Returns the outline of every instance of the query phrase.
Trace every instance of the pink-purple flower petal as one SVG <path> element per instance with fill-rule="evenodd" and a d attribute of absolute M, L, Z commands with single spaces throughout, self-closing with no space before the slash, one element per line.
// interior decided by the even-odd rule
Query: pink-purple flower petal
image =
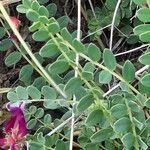
<path fill-rule="evenodd" d="M 23 112 L 21 108 L 22 107 L 10 107 L 9 105 L 9 110 L 11 113 L 11 117 L 8 121 L 7 120 L 4 124 L 5 137 L 4 138 L 0 138 L 0 148 L 10 148 L 12 150 L 20 150 L 20 145 L 22 148 L 22 143 L 24 139 L 26 134 L 27 134 L 27 129 L 25 120 Z"/>
<path fill-rule="evenodd" d="M 12 128 L 16 128 L 18 125 L 19 129 L 19 133 L 23 136 L 25 136 L 27 133 L 26 123 L 25 120 L 24 115 L 22 111 L 19 107 L 13 107 L 9 109 L 11 110 L 9 111 L 13 114 L 12 115 L 10 119 L 11 120 L 8 120 L 5 124 L 5 130 L 6 132 L 10 132 Z"/>

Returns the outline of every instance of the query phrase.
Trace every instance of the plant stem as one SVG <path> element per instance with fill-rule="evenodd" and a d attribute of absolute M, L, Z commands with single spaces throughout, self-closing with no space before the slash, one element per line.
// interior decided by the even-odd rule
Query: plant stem
<path fill-rule="evenodd" d="M 129 88 L 137 94 L 142 95 L 139 91 L 135 89 L 132 85 L 127 82 L 120 76 L 116 73 L 114 71 L 110 70 L 106 67 L 101 64 L 98 63 L 92 60 L 88 57 L 85 55 L 81 53 L 79 53 L 79 57 L 80 56 L 85 59 L 92 63 L 93 64 L 104 70 L 108 71 L 110 73 L 118 79 L 123 82 L 126 83 Z M 64 41 L 65 44 L 69 47 L 76 53 L 78 53 L 74 47 L 68 42 L 63 39 L 60 34 L 56 34 L 58 38 L 59 38 L 63 41 Z"/>
<path fill-rule="evenodd" d="M 132 128 L 133 134 L 135 138 L 135 149 L 138 150 L 139 150 L 139 146 L 137 138 L 136 130 L 135 125 L 133 121 L 133 118 L 131 110 L 129 106 L 128 107 L 128 103 L 126 99 L 125 98 L 125 103 L 127 108 L 130 120 L 132 124 Z"/>

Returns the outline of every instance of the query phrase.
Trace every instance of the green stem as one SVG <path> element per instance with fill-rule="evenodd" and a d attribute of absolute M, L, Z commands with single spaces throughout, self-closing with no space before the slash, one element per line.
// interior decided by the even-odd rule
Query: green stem
<path fill-rule="evenodd" d="M 132 124 L 132 128 L 133 134 L 135 138 L 135 149 L 138 150 L 139 150 L 139 145 L 138 141 L 137 136 L 135 125 L 133 121 L 133 118 L 131 110 L 129 106 L 128 107 L 128 103 L 126 99 L 125 98 L 125 103 L 127 107 L 128 112 L 130 120 Z"/>
<path fill-rule="evenodd" d="M 61 39 L 64 43 L 66 45 L 74 51 L 74 52 L 79 54 L 79 56 L 87 60 L 93 64 L 104 70 L 108 71 L 110 73 L 114 76 L 121 81 L 126 83 L 129 88 L 137 94 L 142 95 L 139 91 L 135 89 L 132 85 L 127 82 L 120 76 L 116 73 L 114 71 L 110 70 L 106 67 L 101 64 L 98 63 L 92 60 L 88 57 L 85 55 L 81 53 L 78 53 L 74 47 L 68 42 L 63 39 L 60 35 L 60 34 L 57 33 L 57 35 L 56 33 L 57 37 Z"/>
<path fill-rule="evenodd" d="M 105 116 L 109 121 L 111 126 L 113 125 L 113 119 L 111 117 L 110 113 L 106 108 L 103 103 L 95 93 L 93 90 L 93 88 L 87 80 L 83 78 L 82 74 L 80 72 L 76 67 L 77 66 L 75 66 L 71 63 L 72 61 L 61 48 L 59 43 L 57 41 L 55 37 L 51 34 L 48 35 L 50 35 L 52 39 L 58 47 L 58 48 L 68 62 L 71 66 L 73 69 L 77 71 L 79 76 L 80 76 L 81 80 L 83 80 L 87 87 L 91 90 L 94 97 L 96 101 L 96 103 L 99 107 L 100 105 L 100 110 L 102 110 Z"/>

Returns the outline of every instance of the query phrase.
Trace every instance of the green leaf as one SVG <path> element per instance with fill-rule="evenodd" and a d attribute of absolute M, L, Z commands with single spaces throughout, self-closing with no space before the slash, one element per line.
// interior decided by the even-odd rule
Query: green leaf
<path fill-rule="evenodd" d="M 105 4 L 108 9 L 110 10 L 114 10 L 116 6 L 117 2 L 117 0 L 112 1 L 110 0 L 106 0 Z"/>
<path fill-rule="evenodd" d="M 45 140 L 45 146 L 49 147 L 53 147 L 51 146 L 55 145 L 56 141 L 58 140 L 59 136 L 58 134 L 54 134 L 50 136 L 46 135 L 45 138 L 46 142 Z"/>
<path fill-rule="evenodd" d="M 45 148 L 43 144 L 44 143 L 40 143 L 38 142 L 33 141 L 31 142 L 30 143 L 30 150 L 38 150 L 36 149 L 41 150 L 45 150 Z"/>
<path fill-rule="evenodd" d="M 9 39 L 5 39 L 1 41 L 0 44 L 0 51 L 5 51 L 12 47 L 13 45 L 12 41 Z"/>
<path fill-rule="evenodd" d="M 133 0 L 134 3 L 138 5 L 142 5 L 146 3 L 146 1 L 144 0 Z"/>
<path fill-rule="evenodd" d="M 84 53 L 85 52 L 85 48 L 84 44 L 83 44 L 79 41 L 76 39 L 73 40 L 73 45 L 76 51 L 79 52 Z"/>
<path fill-rule="evenodd" d="M 43 56 L 42 58 L 39 54 L 39 52 L 35 52 L 37 53 L 34 53 L 34 55 L 41 65 L 44 61 Z"/>
<path fill-rule="evenodd" d="M 42 87 L 45 86 L 46 82 L 44 78 L 43 77 L 39 77 L 35 79 L 33 83 L 33 87 L 34 86 L 40 90 L 41 90 Z"/>
<path fill-rule="evenodd" d="M 139 90 L 141 94 L 149 94 L 150 90 L 150 88 L 148 88 L 145 86 L 140 82 L 138 84 L 138 90 Z"/>
<path fill-rule="evenodd" d="M 113 116 L 118 119 L 123 117 L 128 114 L 126 106 L 122 104 L 117 104 L 113 106 L 110 111 L 111 111 L 112 116 Z"/>
<path fill-rule="evenodd" d="M 136 113 L 140 112 L 140 108 L 141 109 L 137 103 L 133 101 L 129 101 L 128 104 L 131 109 L 132 112 L 138 112 Z"/>
<path fill-rule="evenodd" d="M 141 82 L 144 86 L 149 87 L 150 87 L 150 74 L 146 74 L 148 75 L 143 76 L 141 80 Z"/>
<path fill-rule="evenodd" d="M 141 138 L 142 137 L 139 137 L 139 141 L 141 149 L 143 150 L 147 150 L 149 148 L 146 144 Z"/>
<path fill-rule="evenodd" d="M 49 32 L 45 30 L 39 29 L 41 30 L 36 31 L 32 36 L 35 41 L 44 41 L 48 39 L 49 37 Z"/>
<path fill-rule="evenodd" d="M 63 108 L 63 107 L 66 108 L 64 107 L 69 108 L 70 107 L 70 103 L 68 102 L 64 99 L 58 99 L 58 102 L 59 106 Z"/>
<path fill-rule="evenodd" d="M 25 117 L 25 121 L 28 122 L 31 118 L 31 114 L 25 112 L 24 117 Z"/>
<path fill-rule="evenodd" d="M 31 85 L 32 86 L 27 87 L 27 89 L 29 96 L 33 99 L 40 99 L 41 97 L 41 92 L 35 87 Z"/>
<path fill-rule="evenodd" d="M 120 29 L 121 33 L 119 33 L 119 36 L 122 36 L 122 33 L 127 36 L 129 36 L 133 30 L 133 29 L 130 25 L 126 25 L 124 26 Z"/>
<path fill-rule="evenodd" d="M 44 116 L 44 112 L 43 108 L 38 108 L 35 114 L 33 115 L 37 118 L 42 118 Z"/>
<path fill-rule="evenodd" d="M 145 103 L 146 107 L 149 108 L 150 108 L 150 97 Z"/>
<path fill-rule="evenodd" d="M 37 30 L 41 27 L 41 22 L 39 21 L 35 22 L 33 22 L 33 24 L 29 27 L 29 31 L 32 32 L 36 31 Z"/>
<path fill-rule="evenodd" d="M 40 22 L 44 24 L 50 23 L 49 22 L 49 21 L 47 17 L 45 16 L 41 16 L 38 18 L 39 22 Z M 39 27 L 40 29 L 40 26 Z"/>
<path fill-rule="evenodd" d="M 51 17 L 55 16 L 55 15 L 57 11 L 57 5 L 54 3 L 50 3 L 50 4 L 46 6 L 46 7 L 49 12 L 49 17 Z"/>
<path fill-rule="evenodd" d="M 91 150 L 91 149 L 95 150 L 99 150 L 99 145 L 94 143 L 89 143 L 85 146 L 84 150 Z"/>
<path fill-rule="evenodd" d="M 77 106 L 78 111 L 80 112 L 84 111 L 94 103 L 94 97 L 93 96 L 89 94 L 90 95 L 87 95 L 81 98 L 78 105 Z"/>
<path fill-rule="evenodd" d="M 38 10 L 39 15 L 44 16 L 48 18 L 49 16 L 49 12 L 45 6 L 40 6 L 40 8 Z"/>
<path fill-rule="evenodd" d="M 72 43 L 73 39 L 72 35 L 70 33 L 67 29 L 68 28 L 64 28 L 61 30 L 61 34 L 64 40 L 69 41 L 67 42 Z"/>
<path fill-rule="evenodd" d="M 108 49 L 105 49 L 103 54 L 103 58 L 105 66 L 109 69 L 111 70 L 115 70 L 116 69 L 116 65 L 117 65 L 115 57 L 112 52 Z"/>
<path fill-rule="evenodd" d="M 18 95 L 14 92 L 8 92 L 7 97 L 7 99 L 11 101 L 12 102 L 16 102 L 20 99 L 18 99 Z"/>
<path fill-rule="evenodd" d="M 0 39 L 4 37 L 6 33 L 5 28 L 1 27 L 0 28 Z"/>
<path fill-rule="evenodd" d="M 146 127 L 150 129 L 150 118 L 148 118 L 145 122 Z"/>
<path fill-rule="evenodd" d="M 33 129 L 36 125 L 37 124 L 37 120 L 35 119 L 31 119 L 27 124 L 27 128 L 29 129 Z"/>
<path fill-rule="evenodd" d="M 27 13 L 28 9 L 28 7 L 24 6 L 26 5 L 21 4 L 17 6 L 16 9 L 19 13 Z"/>
<path fill-rule="evenodd" d="M 58 33 L 60 31 L 60 27 L 58 23 L 58 22 L 55 21 L 55 22 L 49 24 L 48 27 L 48 31 L 52 33 Z"/>
<path fill-rule="evenodd" d="M 59 60 L 57 61 L 56 61 L 50 65 L 50 67 L 48 69 L 50 73 L 55 74 L 61 74 L 68 70 L 70 66 L 69 65 L 67 61 L 65 60 Z"/>
<path fill-rule="evenodd" d="M 60 104 L 59 106 L 58 101 L 57 99 L 45 99 L 43 106 L 48 109 L 50 109 L 54 110 L 60 108 Z"/>
<path fill-rule="evenodd" d="M 41 90 L 42 94 L 44 97 L 44 99 L 56 99 L 57 95 L 56 91 L 54 90 L 55 89 L 49 86 L 43 86 Z"/>
<path fill-rule="evenodd" d="M 39 0 L 37 1 L 41 4 L 44 4 L 48 2 L 50 0 Z"/>
<path fill-rule="evenodd" d="M 144 129 L 143 128 L 143 123 L 138 120 L 134 117 L 133 116 L 133 121 L 136 127 L 140 130 Z"/>
<path fill-rule="evenodd" d="M 61 45 L 61 50 L 64 51 L 68 57 L 69 60 L 67 61 L 72 61 L 72 64 L 75 59 L 76 57 L 76 54 L 72 51 L 69 50 L 69 52 L 67 47 L 65 50 L 65 45 L 63 48 Z M 65 58 L 63 54 L 59 56 L 59 59 L 65 59 Z M 65 51 L 66 51 L 67 52 L 65 52 Z"/>
<path fill-rule="evenodd" d="M 107 129 L 102 129 L 99 131 L 93 134 L 91 138 L 90 138 L 92 142 L 100 142 L 104 141 L 108 139 L 112 136 L 114 132 L 113 132 L 112 128 L 105 128 Z"/>
<path fill-rule="evenodd" d="M 97 109 L 97 110 L 92 111 L 88 116 L 86 120 L 86 124 L 89 126 L 96 125 L 96 124 L 101 122 L 103 117 L 103 112 L 101 110 Z"/>
<path fill-rule="evenodd" d="M 130 133 L 126 133 L 122 138 L 123 139 L 121 139 L 124 145 L 127 149 L 130 149 L 134 146 L 135 138 L 133 134 L 129 132 Z"/>
<path fill-rule="evenodd" d="M 52 120 L 52 118 L 50 114 L 46 114 L 44 117 L 44 124 L 49 125 L 51 124 Z"/>
<path fill-rule="evenodd" d="M 23 66 L 20 71 L 19 74 L 19 79 L 25 83 L 27 85 L 31 83 L 31 76 L 33 72 L 33 67 L 32 66 L 28 64 L 28 65 Z"/>
<path fill-rule="evenodd" d="M 37 107 L 33 105 L 32 104 L 29 108 L 29 112 L 33 115 L 36 113 L 37 109 Z"/>
<path fill-rule="evenodd" d="M 129 118 L 124 117 L 122 118 L 121 118 L 114 123 L 114 128 L 115 132 L 122 133 L 124 133 L 128 131 L 131 127 L 131 122 Z"/>
<path fill-rule="evenodd" d="M 133 31 L 134 31 L 134 34 L 140 35 L 146 32 L 150 31 L 150 24 L 142 24 L 137 26 L 136 26 Z"/>
<path fill-rule="evenodd" d="M 123 0 L 121 4 L 122 7 L 127 7 L 130 1 L 128 0 Z"/>
<path fill-rule="evenodd" d="M 143 42 L 150 42 L 150 31 L 143 33 L 140 35 L 139 36 L 140 40 Z"/>
<path fill-rule="evenodd" d="M 20 100 L 28 100 L 28 92 L 27 91 L 24 87 L 18 86 L 16 89 L 16 93 L 17 93 L 19 101 Z"/>
<path fill-rule="evenodd" d="M 150 14 L 149 16 L 150 12 L 150 8 L 148 8 L 142 7 L 144 8 L 140 8 L 137 13 L 137 16 L 140 21 L 145 22 L 150 22 Z"/>
<path fill-rule="evenodd" d="M 75 92 L 76 99 L 80 99 L 86 95 L 87 93 L 86 89 L 82 86 L 80 86 L 79 88 L 78 86 L 78 90 L 77 88 Z"/>
<path fill-rule="evenodd" d="M 112 79 L 112 73 L 111 75 L 108 71 L 102 70 L 99 74 L 99 83 L 106 84 L 110 83 L 110 82 Z"/>
<path fill-rule="evenodd" d="M 69 146 L 68 148 L 69 145 L 63 141 L 62 140 L 58 140 L 56 143 L 56 150 L 68 150 Z"/>
<path fill-rule="evenodd" d="M 34 22 L 38 21 L 39 14 L 35 11 L 30 9 L 29 9 L 26 14 L 26 16 L 30 21 Z"/>
<path fill-rule="evenodd" d="M 89 81 L 94 79 L 94 74 L 92 72 L 84 71 L 82 72 L 82 76 L 85 80 Z"/>
<path fill-rule="evenodd" d="M 57 19 L 58 24 L 59 22 L 60 29 L 61 29 L 68 26 L 69 20 L 68 16 L 63 16 Z"/>
<path fill-rule="evenodd" d="M 85 64 L 83 68 L 82 75 L 82 77 L 88 81 L 95 79 L 94 78 L 94 72 L 93 74 L 95 67 L 91 62 L 89 62 Z"/>
<path fill-rule="evenodd" d="M 84 144 L 88 142 L 89 140 L 88 136 L 82 135 L 80 135 L 78 139 L 78 141 L 80 144 Z"/>
<path fill-rule="evenodd" d="M 133 81 L 135 77 L 135 70 L 136 72 L 134 65 L 131 63 L 133 62 L 131 62 L 128 60 L 127 60 L 124 65 L 122 70 L 122 74 L 124 79 L 129 82 Z"/>
<path fill-rule="evenodd" d="M 13 65 L 20 61 L 22 57 L 21 53 L 16 51 L 11 53 L 6 57 L 5 62 L 5 63 L 8 67 Z"/>
<path fill-rule="evenodd" d="M 144 64 L 145 65 L 150 65 L 150 52 L 146 53 L 141 56 L 140 57 L 139 59 L 140 63 Z"/>
<path fill-rule="evenodd" d="M 127 39 L 127 43 L 130 44 L 135 44 L 139 41 L 139 37 L 137 35 L 133 34 L 129 35 L 129 38 Z"/>
<path fill-rule="evenodd" d="M 57 53 L 58 55 L 59 50 L 58 52 L 58 48 L 55 44 L 51 43 L 48 43 L 50 44 L 45 44 L 40 50 L 39 54 L 43 57 L 47 57 L 47 58 L 55 56 Z"/>
<path fill-rule="evenodd" d="M 37 135 L 37 140 L 41 143 L 45 144 L 45 137 L 43 136 L 43 132 L 39 132 Z"/>
<path fill-rule="evenodd" d="M 64 89 L 66 93 L 70 94 L 74 94 L 77 89 L 82 85 L 82 81 L 78 78 L 76 77 L 74 77 L 70 79 L 66 84 Z"/>
<path fill-rule="evenodd" d="M 31 8 L 36 11 L 40 8 L 40 4 L 36 1 L 32 1 Z"/>
<path fill-rule="evenodd" d="M 88 62 L 84 65 L 83 70 L 89 72 L 94 72 L 95 66 L 90 62 Z"/>
<path fill-rule="evenodd" d="M 30 0 L 22 0 L 23 5 L 30 8 L 31 4 L 32 1 Z"/>
<path fill-rule="evenodd" d="M 88 57 L 94 61 L 99 61 L 101 57 L 101 51 L 100 50 L 95 44 L 91 43 L 91 45 L 90 43 L 87 49 L 87 53 Z"/>

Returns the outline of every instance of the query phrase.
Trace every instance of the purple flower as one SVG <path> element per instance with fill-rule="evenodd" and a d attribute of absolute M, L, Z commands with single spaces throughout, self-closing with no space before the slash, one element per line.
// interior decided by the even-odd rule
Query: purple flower
<path fill-rule="evenodd" d="M 21 104 L 19 107 L 14 107 L 8 106 L 9 108 L 9 110 L 11 114 L 11 118 L 4 123 L 4 132 L 2 132 L 6 135 L 5 136 L 4 138 L 0 138 L 0 148 L 6 149 L 17 150 L 21 150 L 25 149 L 22 147 L 24 147 L 23 140 L 24 140 L 27 133 L 27 129 L 25 120 L 23 112 L 21 108 Z"/>

